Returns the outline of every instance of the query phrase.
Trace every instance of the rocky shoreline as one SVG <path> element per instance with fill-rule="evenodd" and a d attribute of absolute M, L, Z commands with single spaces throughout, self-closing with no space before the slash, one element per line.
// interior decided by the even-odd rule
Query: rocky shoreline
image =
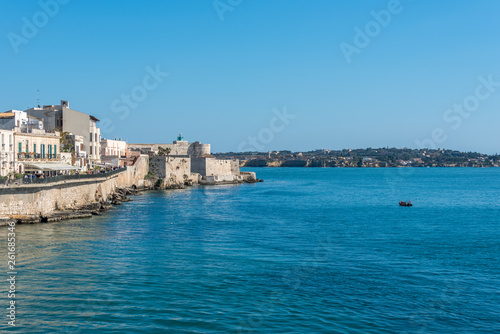
<path fill-rule="evenodd" d="M 48 223 L 74 219 L 89 218 L 95 215 L 101 215 L 110 209 L 114 206 L 120 205 L 124 202 L 129 202 L 133 200 L 127 196 L 135 196 L 139 195 L 143 192 L 151 190 L 182 189 L 186 188 L 188 186 L 193 186 L 193 184 L 178 184 L 173 186 L 158 188 L 160 187 L 150 186 L 142 188 L 116 188 L 114 192 L 105 198 L 96 198 L 96 202 L 77 208 L 70 210 L 65 210 L 55 211 L 47 215 L 14 215 L 7 218 L 0 218 L 0 226 L 7 226 L 9 222 L 15 221 L 18 224 L 27 224 Z M 238 181 L 223 183 L 219 184 L 230 184 L 253 183 L 264 182 L 260 179 L 254 179 L 252 180 Z"/>
<path fill-rule="evenodd" d="M 105 199 L 100 199 L 96 202 L 71 210 L 63 210 L 55 211 L 47 215 L 15 215 L 5 218 L 0 219 L 0 226 L 4 226 L 8 224 L 9 221 L 14 221 L 18 224 L 26 224 L 47 223 L 73 219 L 89 218 L 95 215 L 100 215 L 107 211 L 115 205 L 121 205 L 122 202 L 129 202 L 133 200 L 127 197 L 130 195 L 139 195 L 140 192 L 148 189 L 139 190 L 132 188 L 116 188 L 114 192 Z"/>

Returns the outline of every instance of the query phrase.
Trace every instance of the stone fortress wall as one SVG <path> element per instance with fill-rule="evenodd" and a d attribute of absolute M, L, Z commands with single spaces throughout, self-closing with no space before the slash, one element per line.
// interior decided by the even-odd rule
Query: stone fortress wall
<path fill-rule="evenodd" d="M 256 180 L 255 173 L 240 173 L 238 160 L 232 160 L 218 159 L 211 156 L 211 148 L 209 144 L 203 144 L 199 142 L 189 143 L 186 141 L 175 141 L 171 144 L 129 144 L 129 150 L 138 150 L 151 156 L 151 171 L 159 178 L 163 180 L 163 187 L 167 188 L 172 187 L 181 186 L 185 184 L 215 184 L 226 183 L 251 182 Z M 169 154 L 158 156 L 161 147 L 162 149 L 170 148 Z"/>
<path fill-rule="evenodd" d="M 226 160 L 211 158 L 192 158 L 191 161 L 192 168 L 192 172 L 198 173 L 203 176 L 217 176 L 215 175 L 226 176 L 235 175 L 239 174 L 239 160 Z"/>
<path fill-rule="evenodd" d="M 211 149 L 210 144 L 202 144 L 199 142 L 188 143 L 187 141 L 175 141 L 171 144 L 127 144 L 128 149 L 134 151 L 141 151 L 141 153 L 147 154 L 149 153 L 158 154 L 160 148 L 166 149 L 170 149 L 170 156 L 183 156 L 196 157 L 209 156 L 211 153 Z"/>
<path fill-rule="evenodd" d="M 202 144 L 199 142 L 194 142 L 189 145 L 187 155 L 191 157 L 191 158 L 200 157 L 207 157 L 211 155 L 211 148 L 210 144 Z"/>
<path fill-rule="evenodd" d="M 209 157 L 209 158 L 191 158 L 192 172 L 199 173 L 201 177 L 199 181 L 200 184 L 207 184 L 230 183 L 250 181 L 256 180 L 255 173 L 244 173 L 239 171 L 239 160 L 219 159 Z"/>
<path fill-rule="evenodd" d="M 154 173 L 158 178 L 163 180 L 162 187 L 169 188 L 183 185 L 187 183 L 192 184 L 198 183 L 199 175 L 193 175 L 191 171 L 191 159 L 188 157 L 177 157 L 155 156 L 150 159 L 150 171 Z"/>

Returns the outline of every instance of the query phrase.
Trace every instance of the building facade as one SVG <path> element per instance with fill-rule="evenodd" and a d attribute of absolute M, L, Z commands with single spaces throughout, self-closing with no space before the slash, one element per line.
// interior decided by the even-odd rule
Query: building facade
<path fill-rule="evenodd" d="M 90 116 L 90 134 L 89 136 L 90 140 L 88 152 L 89 157 L 91 161 L 95 162 L 99 162 L 100 160 L 100 153 L 101 149 L 100 145 L 101 141 L 100 129 L 97 126 L 98 119 L 92 116 Z"/>
<path fill-rule="evenodd" d="M 0 176 L 5 177 L 12 175 L 15 171 L 15 163 L 14 140 L 14 132 L 7 130 L 0 130 Z"/>
<path fill-rule="evenodd" d="M 0 113 L 0 129 L 11 130 L 17 127 L 24 129 L 43 129 L 43 122 L 42 120 L 32 116 L 28 116 L 27 112 L 23 111 L 15 110 L 11 110 L 6 112 Z"/>
<path fill-rule="evenodd" d="M 101 139 L 101 162 L 107 165 L 115 166 L 117 167 L 121 166 L 122 167 L 128 165 L 132 161 L 127 147 L 127 143 L 120 138 L 119 140 L 105 139 Z"/>
<path fill-rule="evenodd" d="M 119 158 L 126 158 L 127 156 L 127 143 L 121 140 L 103 139 L 102 138 L 100 148 L 101 146 L 101 157 L 106 156 L 115 156 Z"/>
<path fill-rule="evenodd" d="M 44 105 L 43 108 L 33 108 L 26 110 L 27 114 L 42 120 L 44 129 L 48 131 L 58 131 L 71 133 L 83 137 L 84 150 L 87 154 L 87 162 L 91 165 L 100 161 L 100 130 L 96 123 L 100 121 L 96 117 L 71 109 L 68 101 L 61 101 L 61 105 Z"/>
<path fill-rule="evenodd" d="M 12 130 L 16 127 L 28 126 L 28 120 L 27 113 L 22 111 L 16 110 L 10 110 L 5 112 L 0 113 L 0 129 L 11 130 Z"/>
<path fill-rule="evenodd" d="M 16 162 L 16 173 L 24 173 L 24 164 L 36 162 L 59 162 L 61 149 L 60 148 L 60 133 L 56 131 L 55 132 L 47 133 L 43 130 L 32 129 L 30 132 L 24 132 L 19 128 L 15 128 L 14 133 L 14 147 Z"/>

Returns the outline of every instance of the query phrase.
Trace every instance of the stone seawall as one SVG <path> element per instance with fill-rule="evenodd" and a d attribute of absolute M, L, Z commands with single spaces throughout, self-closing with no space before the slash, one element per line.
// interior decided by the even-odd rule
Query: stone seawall
<path fill-rule="evenodd" d="M 37 184 L 25 184 L 0 187 L 0 226 L 5 225 L 10 218 L 22 223 L 50 222 L 66 219 L 88 217 L 106 210 L 113 204 L 119 204 L 123 201 L 128 201 L 126 195 L 135 194 L 137 189 L 160 189 L 182 187 L 195 184 L 210 185 L 233 183 L 248 183 L 261 182 L 253 172 L 239 172 L 238 161 L 218 161 L 210 159 L 209 162 L 215 164 L 212 169 L 221 174 L 201 177 L 199 174 L 190 172 L 190 159 L 186 157 L 154 157 L 150 164 L 148 155 L 141 155 L 133 166 L 127 166 L 125 170 L 109 174 L 99 174 L 77 178 L 68 178 L 56 182 Z M 158 175 L 156 180 L 150 178 L 150 168 Z M 152 181 L 162 180 L 162 184 L 157 187 Z"/>
<path fill-rule="evenodd" d="M 144 177 L 148 172 L 148 156 L 140 156 L 133 166 L 128 166 L 126 170 L 117 174 L 89 179 L 72 180 L 68 180 L 45 184 L 30 184 L 0 188 L 0 217 L 35 216 L 47 216 L 55 212 L 61 211 L 76 210 L 96 204 L 105 202 L 112 198 L 117 189 L 130 187 L 135 188 L 142 188 L 144 185 Z"/>

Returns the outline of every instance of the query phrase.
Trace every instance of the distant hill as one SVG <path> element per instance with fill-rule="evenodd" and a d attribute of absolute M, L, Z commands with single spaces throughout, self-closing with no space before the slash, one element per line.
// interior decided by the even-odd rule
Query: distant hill
<path fill-rule="evenodd" d="M 239 159 L 241 167 L 411 167 L 500 167 L 500 155 L 488 155 L 475 152 L 462 152 L 454 150 L 439 149 L 377 148 L 365 148 L 367 149 L 317 150 L 306 152 L 276 151 L 268 152 L 216 153 L 214 156 L 225 159 L 230 158 Z"/>

